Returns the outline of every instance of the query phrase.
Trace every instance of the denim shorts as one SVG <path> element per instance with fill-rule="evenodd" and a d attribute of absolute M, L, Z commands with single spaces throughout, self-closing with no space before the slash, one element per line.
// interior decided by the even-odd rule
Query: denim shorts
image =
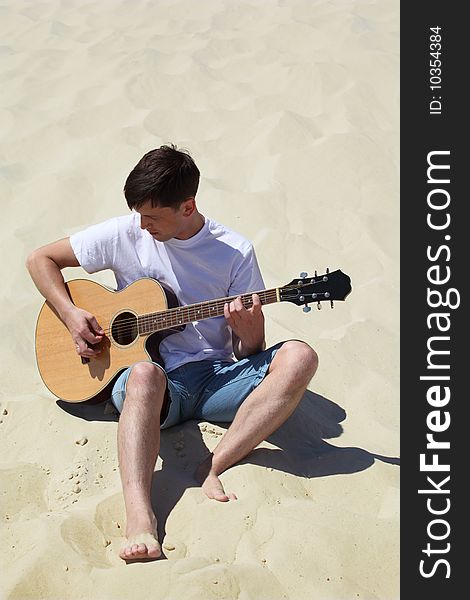
<path fill-rule="evenodd" d="M 275 354 L 284 342 L 280 342 L 268 349 L 235 362 L 215 360 L 205 360 L 187 363 L 167 373 L 168 406 L 166 418 L 161 424 L 161 429 L 168 428 L 184 421 L 192 419 L 225 422 L 231 422 L 241 404 L 263 379 Z M 125 399 L 127 382 L 133 365 L 120 374 L 113 387 L 111 401 L 120 414 Z"/>

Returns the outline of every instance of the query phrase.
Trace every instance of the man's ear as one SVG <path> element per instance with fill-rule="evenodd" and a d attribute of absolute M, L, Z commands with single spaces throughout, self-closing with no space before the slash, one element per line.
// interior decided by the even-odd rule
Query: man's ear
<path fill-rule="evenodd" d="M 191 216 L 196 209 L 195 197 L 189 197 L 183 201 L 183 212 L 184 216 Z"/>

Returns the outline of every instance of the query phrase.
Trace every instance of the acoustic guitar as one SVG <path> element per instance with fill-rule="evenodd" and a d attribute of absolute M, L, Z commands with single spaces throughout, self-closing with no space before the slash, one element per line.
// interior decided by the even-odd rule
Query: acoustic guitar
<path fill-rule="evenodd" d="M 83 279 L 70 280 L 66 285 L 70 298 L 75 305 L 93 314 L 105 332 L 105 336 L 98 346 L 100 353 L 92 358 L 80 357 L 76 352 L 75 345 L 68 330 L 50 303 L 46 301 L 41 308 L 37 321 L 35 336 L 36 355 L 39 372 L 47 388 L 56 396 L 68 402 L 82 402 L 96 397 L 107 398 L 106 394 L 122 370 L 137 362 L 150 359 L 163 364 L 158 350 L 160 343 L 164 337 L 183 330 L 186 324 L 224 315 L 224 303 L 234 300 L 235 296 L 180 306 L 174 293 L 155 279 L 141 278 L 120 291 L 115 291 L 94 281 Z M 254 292 L 259 295 L 262 305 L 286 301 L 302 306 L 305 313 L 310 310 L 309 303 L 316 302 L 319 309 L 324 301 L 344 300 L 351 290 L 350 278 L 339 270 L 309 277 L 305 272 L 285 286 Z M 244 307 L 248 309 L 252 306 L 252 292 L 241 296 Z"/>

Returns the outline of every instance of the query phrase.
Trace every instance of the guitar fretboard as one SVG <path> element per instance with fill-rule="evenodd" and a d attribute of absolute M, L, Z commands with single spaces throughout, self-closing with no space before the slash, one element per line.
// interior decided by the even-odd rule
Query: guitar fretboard
<path fill-rule="evenodd" d="M 224 307 L 225 303 L 235 300 L 238 296 L 232 296 L 215 300 L 207 301 L 200 303 L 178 307 L 159 312 L 145 314 L 138 317 L 138 329 L 139 335 L 144 335 L 180 326 L 188 323 L 207 319 L 224 315 Z M 258 294 L 262 305 L 278 302 L 278 287 L 273 289 L 265 290 L 258 292 L 253 292 Z M 251 308 L 253 303 L 251 293 L 240 296 L 245 309 Z"/>

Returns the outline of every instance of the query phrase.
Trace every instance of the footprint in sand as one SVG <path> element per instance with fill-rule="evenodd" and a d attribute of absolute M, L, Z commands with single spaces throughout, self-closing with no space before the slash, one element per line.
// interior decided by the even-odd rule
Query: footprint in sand
<path fill-rule="evenodd" d="M 111 541 L 110 549 L 108 547 L 108 558 L 113 561 L 113 564 L 121 564 L 122 560 L 119 556 L 119 552 L 125 541 L 125 510 L 122 493 L 118 493 L 106 498 L 98 504 L 95 511 L 94 522 L 95 527 L 101 532 L 103 539 Z"/>
<path fill-rule="evenodd" d="M 47 505 L 45 496 L 45 492 L 48 481 L 48 477 L 47 470 L 42 468 L 38 465 L 27 463 L 20 463 L 13 468 L 0 470 L 0 477 L 3 489 L 2 500 L 2 506 L 5 519 L 9 521 L 13 521 L 19 518 L 22 520 L 28 520 L 34 518 L 47 511 Z M 8 489 L 8 493 L 4 492 Z"/>
<path fill-rule="evenodd" d="M 108 546 L 110 545 L 110 540 L 104 537 L 102 533 L 91 520 L 75 516 L 70 516 L 62 523 L 60 531 L 62 539 L 78 554 L 84 558 L 89 564 L 92 567 L 104 569 L 113 566 L 109 556 Z"/>
<path fill-rule="evenodd" d="M 95 509 L 94 524 L 106 539 L 119 539 L 124 536 L 125 512 L 123 497 L 120 493 L 108 497 L 101 501 Z"/>

